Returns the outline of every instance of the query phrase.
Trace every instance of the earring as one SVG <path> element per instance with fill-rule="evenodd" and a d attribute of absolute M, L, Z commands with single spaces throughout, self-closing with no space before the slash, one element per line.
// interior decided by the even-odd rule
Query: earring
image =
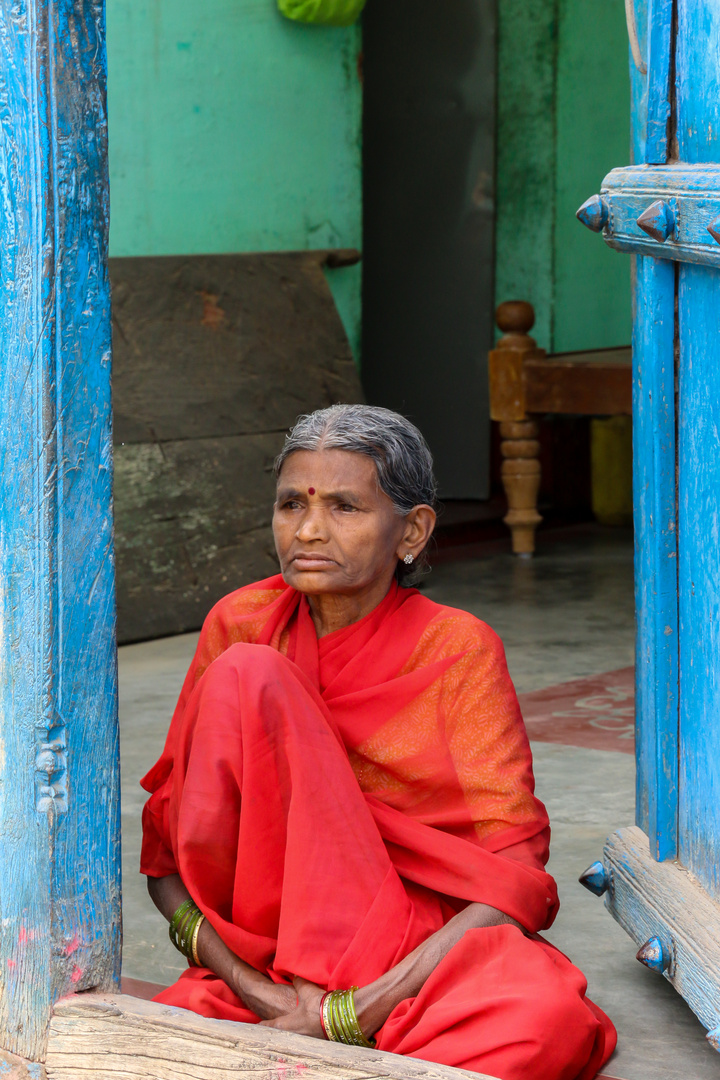
<path fill-rule="evenodd" d="M 403 561 L 408 566 L 414 562 L 414 556 L 409 552 L 404 556 Z"/>

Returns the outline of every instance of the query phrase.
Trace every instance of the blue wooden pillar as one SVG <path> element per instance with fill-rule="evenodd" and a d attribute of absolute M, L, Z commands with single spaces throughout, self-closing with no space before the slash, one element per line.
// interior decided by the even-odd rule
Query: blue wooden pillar
<path fill-rule="evenodd" d="M 73 990 L 116 987 L 120 968 L 119 772 L 117 723 L 110 388 L 110 297 L 107 267 L 108 199 L 104 0 L 0 0 L 0 1047 L 34 1060 L 42 1060 L 51 1003 Z"/>
<path fill-rule="evenodd" d="M 641 0 L 628 6 L 634 89 L 634 142 L 637 164 L 611 170 L 593 204 L 608 245 L 637 256 L 633 346 L 634 366 L 635 526 L 636 530 L 638 827 L 622 830 L 607 839 L 603 865 L 582 876 L 589 888 L 605 893 L 608 908 L 639 944 L 638 960 L 667 977 L 707 1027 L 710 1044 L 720 1049 L 720 609 L 720 319 L 720 109 L 717 56 L 720 39 L 720 6 L 716 0 Z"/>

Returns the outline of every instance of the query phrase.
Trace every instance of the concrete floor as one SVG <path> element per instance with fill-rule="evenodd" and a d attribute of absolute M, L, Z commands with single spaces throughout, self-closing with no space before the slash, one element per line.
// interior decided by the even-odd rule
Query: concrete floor
<path fill-rule="evenodd" d="M 634 761 L 631 755 L 537 742 L 533 745 L 538 793 L 548 806 L 553 832 L 550 869 L 558 881 L 562 905 L 558 919 L 546 936 L 576 962 L 588 977 L 590 996 L 611 1016 L 619 1030 L 619 1049 L 605 1071 L 624 1080 L 720 1080 L 720 1056 L 705 1042 L 704 1029 L 666 981 L 635 962 L 633 944 L 596 899 L 577 884 L 577 875 L 599 856 L 607 834 L 634 821 Z M 470 610 L 493 626 L 505 643 L 510 670 L 520 693 L 625 667 L 633 663 L 633 582 L 631 537 L 622 531 L 578 529 L 562 541 L 542 542 L 534 561 L 520 561 L 507 554 L 461 559 L 436 567 L 423 589 L 433 599 Z M 140 840 L 140 813 L 144 797 L 137 780 L 159 755 L 172 710 L 198 636 L 188 635 L 120 648 L 120 707 L 123 773 L 124 975 L 166 984 L 178 976 L 184 964 L 169 942 L 165 925 L 150 903 L 137 870 Z"/>

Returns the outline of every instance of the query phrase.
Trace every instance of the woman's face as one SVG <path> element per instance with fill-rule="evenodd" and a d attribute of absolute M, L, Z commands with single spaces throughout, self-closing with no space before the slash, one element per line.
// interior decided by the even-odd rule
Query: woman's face
<path fill-rule="evenodd" d="M 418 547 L 412 541 L 415 528 L 408 519 L 397 514 L 390 499 L 380 487 L 374 462 L 365 455 L 335 449 L 293 452 L 285 461 L 278 482 L 273 519 L 274 539 L 283 577 L 289 585 L 306 594 L 331 593 L 350 595 L 371 589 L 386 577 L 388 588 L 399 558 Z"/>

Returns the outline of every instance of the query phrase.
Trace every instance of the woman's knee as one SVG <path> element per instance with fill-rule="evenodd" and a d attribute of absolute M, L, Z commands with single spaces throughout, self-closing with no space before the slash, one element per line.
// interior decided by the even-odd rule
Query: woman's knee
<path fill-rule="evenodd" d="M 224 651 L 209 667 L 206 675 L 213 671 L 213 678 L 225 676 L 231 671 L 236 672 L 243 687 L 253 687 L 256 691 L 263 687 L 292 688 L 300 686 L 306 689 L 309 685 L 302 671 L 285 656 L 270 646 L 237 642 Z"/>
<path fill-rule="evenodd" d="M 265 737 L 271 730 L 287 729 L 289 733 L 295 730 L 331 729 L 328 711 L 318 691 L 295 664 L 269 646 L 240 643 L 231 646 L 212 663 L 203 676 L 196 690 L 207 704 L 228 706 L 238 719 L 243 732 L 247 736 L 254 727 Z"/>
<path fill-rule="evenodd" d="M 561 1080 L 578 1074 L 591 1057 L 597 1036 L 598 1021 L 574 985 L 557 984 L 543 992 L 539 990 L 528 1000 L 525 1023 L 518 1031 L 518 1078 L 531 1076 L 536 1080 Z"/>

